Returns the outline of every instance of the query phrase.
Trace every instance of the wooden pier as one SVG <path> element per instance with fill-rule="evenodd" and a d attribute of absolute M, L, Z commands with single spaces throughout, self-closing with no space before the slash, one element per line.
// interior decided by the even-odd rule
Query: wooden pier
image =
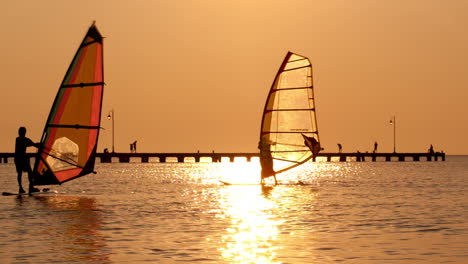
<path fill-rule="evenodd" d="M 97 157 L 101 163 L 110 163 L 116 160 L 121 163 L 129 163 L 127 162 L 138 160 L 143 163 L 148 163 L 152 159 L 157 158 L 159 162 L 164 163 L 171 159 L 178 162 L 185 162 L 186 158 L 194 160 L 196 162 L 200 162 L 202 158 L 210 158 L 212 162 L 221 162 L 222 158 L 229 159 L 230 162 L 234 162 L 235 158 L 245 158 L 249 163 L 253 157 L 259 157 L 259 153 L 217 153 L 211 152 L 213 153 L 97 153 Z M 429 153 L 362 153 L 358 152 L 350 153 L 323 153 L 319 153 L 312 161 L 325 160 L 328 162 L 337 161 L 343 162 L 350 161 L 361 162 L 370 161 L 374 162 L 379 161 L 384 161 L 388 162 L 393 161 L 397 161 L 401 162 L 408 161 L 445 161 L 445 153 L 441 152 Z M 8 163 L 9 160 L 13 163 L 14 153 L 0 153 L 0 163 Z M 35 153 L 29 153 L 28 157 L 34 157 Z"/>

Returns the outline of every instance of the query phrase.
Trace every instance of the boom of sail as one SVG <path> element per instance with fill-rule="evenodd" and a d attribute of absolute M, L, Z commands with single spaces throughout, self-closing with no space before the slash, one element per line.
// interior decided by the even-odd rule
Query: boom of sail
<path fill-rule="evenodd" d="M 289 51 L 279 69 L 268 95 L 264 109 L 263 114 L 260 136 L 260 144 L 269 151 L 268 155 L 271 155 L 274 173 L 281 173 L 297 166 L 307 161 L 313 157 L 312 147 L 320 149 L 320 143 L 317 125 L 312 73 L 312 67 L 308 58 Z M 261 159 L 264 155 L 265 151 L 261 149 Z M 315 155 L 319 151 L 314 151 Z"/>
<path fill-rule="evenodd" d="M 93 172 L 100 126 L 101 112 L 104 85 L 103 70 L 103 39 L 94 23 L 87 32 L 76 53 L 59 88 L 46 123 L 36 157 L 33 173 L 34 185 L 42 185 L 59 184 Z"/>

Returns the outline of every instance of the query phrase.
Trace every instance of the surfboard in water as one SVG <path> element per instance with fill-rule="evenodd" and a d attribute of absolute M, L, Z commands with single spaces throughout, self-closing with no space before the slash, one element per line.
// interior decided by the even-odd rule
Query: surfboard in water
<path fill-rule="evenodd" d="M 283 172 L 302 164 L 313 157 L 312 148 L 312 144 L 319 144 L 313 147 L 320 149 L 320 143 L 317 125 L 315 102 L 315 98 L 313 86 L 312 67 L 308 58 L 291 52 L 288 52 L 278 71 L 268 95 L 264 108 L 261 127 L 259 145 L 262 170 L 272 170 L 270 176 L 274 174 Z"/>
<path fill-rule="evenodd" d="M 93 172 L 95 160 L 97 143 L 99 134 L 104 83 L 103 72 L 103 39 L 94 23 L 87 32 L 76 53 L 59 88 L 47 120 L 36 157 L 33 173 L 34 185 L 44 185 L 59 184 Z"/>

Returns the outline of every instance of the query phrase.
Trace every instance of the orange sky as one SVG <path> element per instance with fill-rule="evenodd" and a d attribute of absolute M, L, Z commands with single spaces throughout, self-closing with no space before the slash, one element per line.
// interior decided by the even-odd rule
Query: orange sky
<path fill-rule="evenodd" d="M 138 152 L 212 152 L 256 152 L 261 116 L 267 94 L 277 70 L 288 50 L 307 56 L 313 64 L 319 132 L 325 151 L 337 151 L 336 143 L 341 143 L 344 151 L 372 151 L 374 141 L 379 141 L 379 151 L 393 152 L 393 128 L 388 124 L 392 114 L 397 116 L 397 152 L 424 152 L 433 143 L 436 150 L 443 150 L 449 154 L 468 154 L 468 112 L 467 108 L 468 90 L 468 2 L 461 0 L 442 1 L 430 0 L 396 0 L 392 1 L 358 0 L 305 1 L 249 0 L 150 1 L 96 0 L 67 1 L 57 0 L 4 1 L 0 18 L 0 53 L 1 101 L 2 129 L 0 133 L 0 152 L 13 152 L 18 126 L 27 126 L 30 139 L 39 141 L 47 117 L 61 81 L 78 46 L 94 19 L 105 38 L 105 90 L 99 151 L 106 147 L 111 148 L 111 122 L 105 118 L 111 108 L 115 110 L 116 151 L 127 152 L 132 141 L 138 140 Z"/>

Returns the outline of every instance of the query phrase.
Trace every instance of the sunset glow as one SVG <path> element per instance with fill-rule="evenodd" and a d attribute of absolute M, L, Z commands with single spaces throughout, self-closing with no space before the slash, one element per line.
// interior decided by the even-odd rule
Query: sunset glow
<path fill-rule="evenodd" d="M 111 109 L 116 110 L 115 131 L 115 147 L 117 152 L 128 151 L 128 144 L 138 139 L 138 152 L 256 152 L 263 105 L 278 67 L 287 51 L 293 51 L 308 57 L 313 65 L 317 115 L 322 145 L 328 153 L 337 151 L 336 143 L 343 143 L 343 151 L 372 151 L 374 141 L 379 142 L 379 151 L 393 151 L 393 132 L 387 121 L 393 115 L 398 116 L 398 152 L 425 152 L 432 143 L 437 150 L 452 154 L 464 154 L 468 148 L 468 141 L 459 141 L 468 131 L 466 100 L 468 81 L 466 70 L 468 37 L 465 29 L 468 7 L 464 1 L 441 2 L 437 1 L 342 1 L 338 3 L 296 0 L 292 1 L 184 1 L 138 1 L 131 4 L 121 0 L 106 0 L 78 5 L 66 2 L 9 1 L 4 3 L 5 14 L 1 17 L 0 32 L 10 40 L 1 42 L 2 60 L 0 64 L 3 85 L 1 113 L 15 113 L 4 116 L 0 141 L 1 151 L 7 152 L 13 149 L 13 139 L 19 126 L 26 125 L 30 138 L 38 142 L 55 94 L 73 54 L 88 26 L 95 21 L 105 39 L 105 89 L 102 120 L 98 151 L 112 147 L 112 122 L 104 118 Z"/>

